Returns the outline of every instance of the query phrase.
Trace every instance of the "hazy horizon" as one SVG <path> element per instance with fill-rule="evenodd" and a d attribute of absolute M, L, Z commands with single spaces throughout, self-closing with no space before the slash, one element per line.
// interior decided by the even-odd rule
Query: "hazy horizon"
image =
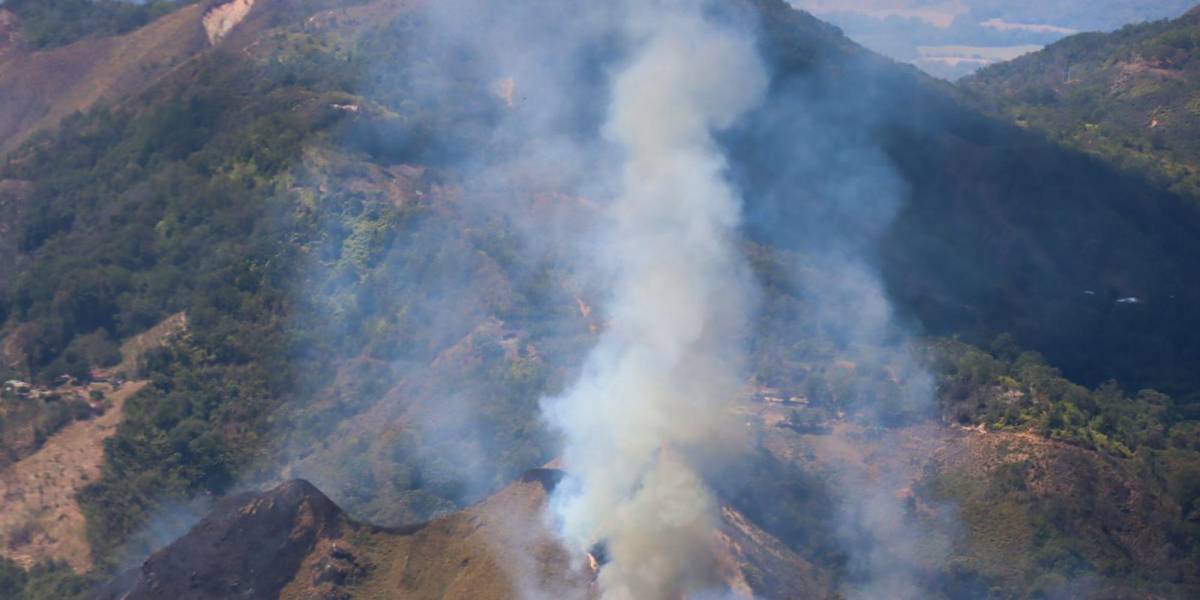
<path fill-rule="evenodd" d="M 953 80 L 993 63 L 1012 59 L 1075 33 L 1090 31 L 1110 31 L 1133 23 L 1177 17 L 1198 4 L 1191 0 L 1103 0 L 1088 2 L 1014 0 L 1007 2 L 996 0 L 788 0 L 791 4 L 839 27 L 853 40 L 890 58 L 915 65 L 931 75 Z"/>

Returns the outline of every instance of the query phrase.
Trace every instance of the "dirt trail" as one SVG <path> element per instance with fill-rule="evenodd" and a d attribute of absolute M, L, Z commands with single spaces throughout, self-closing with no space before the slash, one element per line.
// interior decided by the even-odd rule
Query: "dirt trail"
<path fill-rule="evenodd" d="M 48 439 L 40 450 L 0 471 L 0 554 L 27 568 L 40 561 L 51 558 L 65 561 L 79 573 L 93 566 L 85 534 L 85 520 L 75 497 L 78 490 L 98 478 L 103 460 L 103 441 L 113 435 L 123 416 L 123 406 L 126 400 L 145 386 L 147 381 L 131 381 L 123 384 L 107 396 L 110 406 L 104 414 L 91 420 L 74 422 Z"/>

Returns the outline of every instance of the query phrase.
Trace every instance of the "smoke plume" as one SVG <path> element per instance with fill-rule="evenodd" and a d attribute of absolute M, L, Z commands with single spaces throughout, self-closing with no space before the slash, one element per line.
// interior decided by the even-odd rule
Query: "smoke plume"
<path fill-rule="evenodd" d="M 873 71 L 851 63 L 828 73 L 777 74 L 769 101 L 741 124 L 734 140 L 736 179 L 753 205 L 747 210 L 748 235 L 778 248 L 792 248 L 796 257 L 786 277 L 804 302 L 794 317 L 767 315 L 774 335 L 803 342 L 803 361 L 813 365 L 853 365 L 852 382 L 839 392 L 813 376 L 804 384 L 811 402 L 843 413 L 837 420 L 856 431 L 845 439 L 866 454 L 861 458 L 832 461 L 825 480 L 836 506 L 828 522 L 843 558 L 838 586 L 841 596 L 857 600 L 936 598 L 928 574 L 944 563 L 947 536 L 953 531 L 954 523 L 924 517 L 913 509 L 912 483 L 920 480 L 927 455 L 917 433 L 903 433 L 901 427 L 930 418 L 934 408 L 934 381 L 914 350 L 913 326 L 897 314 L 880 274 L 880 245 L 906 201 L 907 184 L 882 145 L 884 127 L 900 117 L 889 114 L 888 85 L 873 77 Z"/>
<path fill-rule="evenodd" d="M 761 101 L 767 77 L 750 38 L 705 16 L 695 2 L 659 2 L 630 9 L 625 32 L 637 48 L 615 77 L 604 136 L 619 148 L 622 159 L 620 192 L 609 206 L 598 258 L 612 281 L 607 305 L 610 324 L 587 359 L 581 377 L 567 393 L 544 403 L 546 419 L 564 436 L 564 462 L 572 477 L 554 498 L 554 510 L 568 544 L 579 551 L 604 542 L 611 560 L 600 572 L 600 586 L 606 598 L 677 598 L 713 587 L 716 569 L 710 548 L 717 504 L 701 478 L 704 457 L 718 452 L 731 437 L 723 410 L 744 382 L 742 346 L 753 294 L 733 238 L 740 219 L 740 200 L 725 179 L 726 162 L 713 136 Z"/>

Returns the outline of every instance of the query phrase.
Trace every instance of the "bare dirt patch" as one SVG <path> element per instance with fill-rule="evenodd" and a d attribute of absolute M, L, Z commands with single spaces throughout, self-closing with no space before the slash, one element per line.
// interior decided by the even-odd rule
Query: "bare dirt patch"
<path fill-rule="evenodd" d="M 103 442 L 115 432 L 122 418 L 124 402 L 146 385 L 146 381 L 131 381 L 123 384 L 106 396 L 107 409 L 101 416 L 69 425 L 47 440 L 40 450 L 0 471 L 0 554 L 27 568 L 46 559 L 63 560 L 78 572 L 88 570 L 93 564 L 85 534 L 85 520 L 75 497 L 77 492 L 99 476 L 103 458 Z"/>
<path fill-rule="evenodd" d="M 240 23 L 244 20 L 254 6 L 255 0 L 234 0 L 210 10 L 204 15 L 202 22 L 210 43 L 215 46 Z"/>
<path fill-rule="evenodd" d="M 173 315 L 148 330 L 129 339 L 122 343 L 121 348 L 122 361 L 112 370 L 127 377 L 135 377 L 140 367 L 142 358 L 148 351 L 169 345 L 188 331 L 188 318 L 186 313 L 181 312 Z"/>

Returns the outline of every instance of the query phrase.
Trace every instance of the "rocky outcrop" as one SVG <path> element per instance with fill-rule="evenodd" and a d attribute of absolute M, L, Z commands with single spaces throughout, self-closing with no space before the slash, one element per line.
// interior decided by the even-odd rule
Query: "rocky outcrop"
<path fill-rule="evenodd" d="M 256 0 L 233 0 L 209 10 L 203 17 L 202 22 L 210 43 L 215 46 L 225 37 L 240 23 L 247 17 L 254 6 Z"/>

